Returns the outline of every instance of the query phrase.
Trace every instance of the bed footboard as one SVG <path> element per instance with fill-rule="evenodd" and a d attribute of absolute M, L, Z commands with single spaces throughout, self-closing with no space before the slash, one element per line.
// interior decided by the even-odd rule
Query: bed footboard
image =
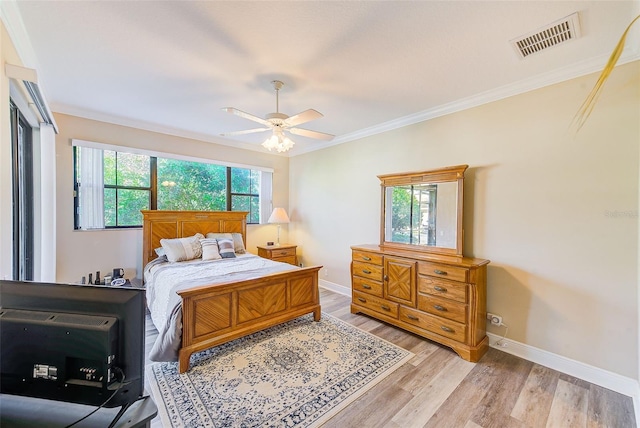
<path fill-rule="evenodd" d="M 179 292 L 183 300 L 182 307 L 183 316 L 182 344 L 179 354 L 179 373 L 188 371 L 190 356 L 194 353 L 293 319 L 308 313 L 314 313 L 314 321 L 319 321 L 321 316 L 318 286 L 318 272 L 323 266 L 314 266 L 241 281 L 199 287 Z"/>

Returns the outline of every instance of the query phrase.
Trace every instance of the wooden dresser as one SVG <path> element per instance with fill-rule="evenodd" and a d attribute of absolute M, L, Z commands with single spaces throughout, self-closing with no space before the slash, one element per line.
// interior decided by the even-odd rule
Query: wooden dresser
<path fill-rule="evenodd" d="M 278 245 L 269 246 L 257 246 L 258 250 L 258 256 L 280 262 L 288 263 L 293 265 L 297 265 L 297 258 L 296 253 L 297 245 L 283 244 L 276 246 Z"/>
<path fill-rule="evenodd" d="M 352 297 L 351 312 L 366 314 L 451 348 L 465 360 L 477 362 L 488 349 L 488 339 L 486 335 L 486 276 L 488 260 L 426 253 L 374 245 L 352 246 Z"/>

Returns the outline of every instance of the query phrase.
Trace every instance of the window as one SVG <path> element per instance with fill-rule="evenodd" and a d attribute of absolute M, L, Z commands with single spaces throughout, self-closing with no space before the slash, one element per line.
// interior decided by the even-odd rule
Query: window
<path fill-rule="evenodd" d="M 75 213 L 75 229 L 88 229 L 138 227 L 142 225 L 141 209 L 176 210 L 249 211 L 248 223 L 260 223 L 260 211 L 266 211 L 270 209 L 270 200 L 264 201 L 270 198 L 271 173 L 257 170 L 188 160 L 151 156 L 76 145 L 74 149 Z M 265 189 L 265 183 L 269 184 L 269 189 Z"/>
<path fill-rule="evenodd" d="M 138 226 L 142 224 L 141 210 L 150 209 L 151 193 L 151 166 L 152 160 L 149 156 L 126 153 L 121 153 L 109 150 L 104 150 L 103 155 L 104 179 L 104 227 L 115 227 Z"/>
<path fill-rule="evenodd" d="M 233 211 L 249 211 L 248 223 L 259 223 L 259 213 L 260 203 L 259 199 L 260 179 L 259 171 L 237 168 L 229 168 L 227 171 L 228 180 L 231 184 L 228 202 L 228 210 Z"/>

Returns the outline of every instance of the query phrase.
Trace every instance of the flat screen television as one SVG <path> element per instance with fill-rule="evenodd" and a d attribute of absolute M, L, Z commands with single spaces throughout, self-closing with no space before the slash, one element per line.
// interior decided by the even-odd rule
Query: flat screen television
<path fill-rule="evenodd" d="M 145 290 L 130 287 L 86 286 L 1 280 L 0 285 L 0 389 L 3 394 L 11 394 L 106 407 L 122 406 L 121 412 L 144 395 Z"/>

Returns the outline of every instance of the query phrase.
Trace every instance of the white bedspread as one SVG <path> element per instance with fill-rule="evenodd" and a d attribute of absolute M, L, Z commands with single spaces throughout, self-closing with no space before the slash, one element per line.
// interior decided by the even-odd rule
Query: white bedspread
<path fill-rule="evenodd" d="M 299 269 L 295 266 L 266 259 L 250 254 L 243 254 L 231 259 L 204 261 L 200 259 L 184 262 L 171 263 L 158 259 L 151 262 L 145 267 L 144 274 L 147 292 L 147 304 L 149 308 L 152 320 L 159 333 L 150 355 L 151 361 L 177 361 L 182 331 L 182 322 L 181 299 L 177 292 L 191 287 L 260 277 L 269 274 Z"/>

